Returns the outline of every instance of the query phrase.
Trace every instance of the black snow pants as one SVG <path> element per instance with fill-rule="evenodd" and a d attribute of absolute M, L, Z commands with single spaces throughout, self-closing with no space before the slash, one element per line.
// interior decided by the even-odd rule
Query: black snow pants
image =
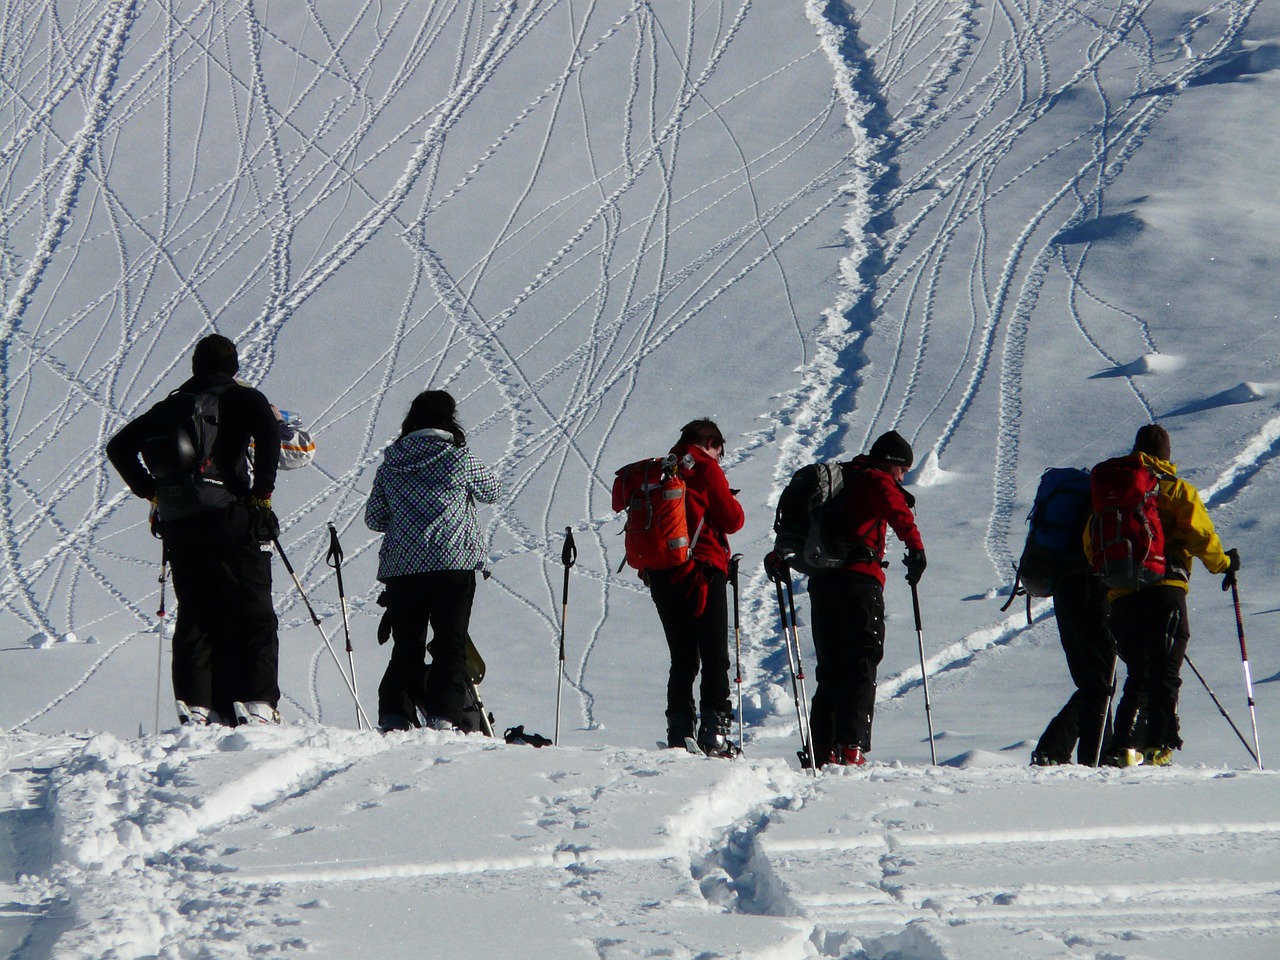
<path fill-rule="evenodd" d="M 276 706 L 279 700 L 278 673 L 278 622 L 272 604 L 271 554 L 255 538 L 247 508 L 235 503 L 163 524 L 162 533 L 177 602 L 172 669 L 174 696 L 192 706 L 210 707 L 229 722 L 234 717 L 233 702 L 261 701 Z"/>
<path fill-rule="evenodd" d="M 683 575 L 667 571 L 654 571 L 649 574 L 650 592 L 661 621 L 670 653 L 670 666 L 666 697 L 666 714 L 669 746 L 680 746 L 685 737 L 693 737 L 696 719 L 693 685 L 700 672 L 699 704 L 703 724 L 710 724 L 715 717 L 732 717 L 729 680 L 728 607 L 726 595 L 726 574 L 713 567 L 700 563 L 696 572 Z M 705 610 L 697 612 L 699 594 L 705 585 Z"/>
<path fill-rule="evenodd" d="M 379 687 L 379 720 L 398 718 L 416 727 L 418 707 L 427 719 L 443 718 L 465 733 L 483 729 L 480 714 L 473 707 L 466 671 L 466 646 L 476 585 L 474 570 L 442 570 L 386 578 L 385 600 L 392 631 L 392 654 Z M 431 634 L 430 647 L 431 665 L 426 665 L 428 630 Z"/>
<path fill-rule="evenodd" d="M 1180 672 L 1190 638 L 1185 589 L 1175 585 L 1157 584 L 1118 598 L 1111 604 L 1110 623 L 1120 657 L 1126 665 L 1128 673 L 1120 703 L 1116 711 L 1114 749 L 1180 748 L 1182 744 L 1177 711 L 1181 681 Z"/>
<path fill-rule="evenodd" d="M 823 765 L 837 744 L 870 750 L 877 683 L 877 669 L 884 656 L 885 630 L 883 587 L 874 579 L 849 571 L 841 570 L 809 577 L 808 590 L 811 602 L 812 630 L 816 656 L 816 686 L 810 715 L 814 754 L 818 764 Z"/>
<path fill-rule="evenodd" d="M 1079 764 L 1097 765 L 1102 747 L 1116 656 L 1116 646 L 1107 622 L 1106 588 L 1096 577 L 1086 572 L 1061 578 L 1056 586 L 1053 603 L 1060 640 L 1075 691 L 1041 736 L 1035 752 L 1039 756 L 1057 763 L 1069 763 L 1074 749 Z"/>

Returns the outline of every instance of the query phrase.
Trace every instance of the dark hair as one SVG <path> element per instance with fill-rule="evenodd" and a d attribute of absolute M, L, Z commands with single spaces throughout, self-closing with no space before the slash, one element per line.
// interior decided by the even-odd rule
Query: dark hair
<path fill-rule="evenodd" d="M 1133 448 L 1133 453 L 1146 453 L 1159 459 L 1167 461 L 1171 460 L 1171 441 L 1167 430 L 1158 424 L 1148 424 L 1141 427 L 1136 433 Z"/>
<path fill-rule="evenodd" d="M 426 390 L 415 396 L 403 421 L 400 434 L 402 438 L 410 433 L 427 428 L 444 430 L 452 435 L 454 444 L 460 447 L 466 445 L 466 437 L 456 418 L 456 402 L 448 392 L 440 390 Z"/>
<path fill-rule="evenodd" d="M 193 374 L 200 376 L 216 373 L 224 373 L 233 377 L 239 370 L 237 348 L 231 340 L 222 335 L 212 334 L 203 338 L 197 343 L 192 356 L 192 366 Z"/>
<path fill-rule="evenodd" d="M 679 440 L 680 443 L 686 443 L 710 448 L 715 447 L 725 448 L 724 436 L 715 422 L 707 417 L 691 421 L 683 427 Z"/>

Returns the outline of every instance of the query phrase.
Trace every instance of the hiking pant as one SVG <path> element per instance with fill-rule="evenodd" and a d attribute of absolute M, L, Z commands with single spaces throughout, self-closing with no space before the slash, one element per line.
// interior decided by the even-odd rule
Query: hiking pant
<path fill-rule="evenodd" d="M 481 718 L 473 706 L 466 671 L 466 645 L 476 585 L 475 570 L 443 570 L 386 578 L 385 602 L 390 619 L 393 645 L 390 660 L 379 687 L 379 718 L 401 717 L 417 727 L 417 707 L 428 718 L 444 718 L 465 733 L 482 729 Z M 431 634 L 430 647 L 431 665 L 426 664 L 428 630 Z"/>
<path fill-rule="evenodd" d="M 1180 671 L 1190 639 L 1185 588 L 1157 583 L 1117 599 L 1111 603 L 1110 623 L 1120 657 L 1126 665 L 1128 673 L 1116 715 L 1114 749 L 1182 747 L 1177 710 L 1181 682 Z"/>
<path fill-rule="evenodd" d="M 1059 763 L 1070 763 L 1073 747 L 1079 764 L 1097 765 L 1102 742 L 1116 654 L 1115 642 L 1107 624 L 1106 589 L 1097 578 L 1086 572 L 1061 578 L 1056 586 L 1053 603 L 1060 640 L 1076 690 L 1061 710 L 1050 722 L 1041 736 L 1035 753 Z"/>
<path fill-rule="evenodd" d="M 229 722 L 234 717 L 233 702 L 259 701 L 278 705 L 278 622 L 272 604 L 271 556 L 254 537 L 248 509 L 237 503 L 162 524 L 162 534 L 178 605 L 172 647 L 172 678 L 175 698 L 194 706 L 210 707 Z"/>
<path fill-rule="evenodd" d="M 670 654 L 670 666 L 666 697 L 666 713 L 669 745 L 679 746 L 684 738 L 693 736 L 696 716 L 693 692 L 694 681 L 702 671 L 698 701 L 704 725 L 714 726 L 714 717 L 732 717 L 729 680 L 728 615 L 725 572 L 704 564 L 698 564 L 692 572 L 654 571 L 649 574 L 650 593 L 662 624 Z M 701 613 L 696 612 L 704 589 L 706 606 Z"/>
<path fill-rule="evenodd" d="M 840 570 L 809 577 L 808 590 L 811 602 L 812 630 L 816 656 L 816 686 L 810 714 L 814 755 L 818 764 L 824 764 L 836 745 L 859 746 L 865 751 L 870 749 L 877 682 L 877 669 L 884 655 L 885 630 L 883 589 L 877 580 L 849 571 Z"/>

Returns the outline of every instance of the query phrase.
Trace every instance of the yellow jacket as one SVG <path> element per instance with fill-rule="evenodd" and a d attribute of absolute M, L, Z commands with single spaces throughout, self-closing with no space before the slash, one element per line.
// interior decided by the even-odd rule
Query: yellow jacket
<path fill-rule="evenodd" d="M 1143 462 L 1160 475 L 1157 509 L 1164 533 L 1168 575 L 1157 583 L 1188 589 L 1193 557 L 1198 557 L 1211 574 L 1225 574 L 1231 565 L 1197 489 L 1192 485 L 1176 476 L 1177 465 L 1145 453 L 1138 453 Z M 1109 590 L 1108 599 L 1113 600 L 1134 591 L 1130 588 Z M 1091 531 L 1087 525 L 1084 534 L 1085 555 L 1091 555 Z"/>

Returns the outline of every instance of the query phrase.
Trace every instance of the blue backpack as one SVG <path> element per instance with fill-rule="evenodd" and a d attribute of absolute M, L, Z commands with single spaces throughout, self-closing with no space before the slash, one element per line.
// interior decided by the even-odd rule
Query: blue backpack
<path fill-rule="evenodd" d="M 1023 591 L 1028 597 L 1052 597 L 1061 576 L 1090 572 L 1089 559 L 1084 552 L 1082 536 L 1092 514 L 1090 472 L 1080 468 L 1049 468 L 1042 475 L 1028 519 L 1028 533 L 1015 575 L 1014 596 Z"/>

